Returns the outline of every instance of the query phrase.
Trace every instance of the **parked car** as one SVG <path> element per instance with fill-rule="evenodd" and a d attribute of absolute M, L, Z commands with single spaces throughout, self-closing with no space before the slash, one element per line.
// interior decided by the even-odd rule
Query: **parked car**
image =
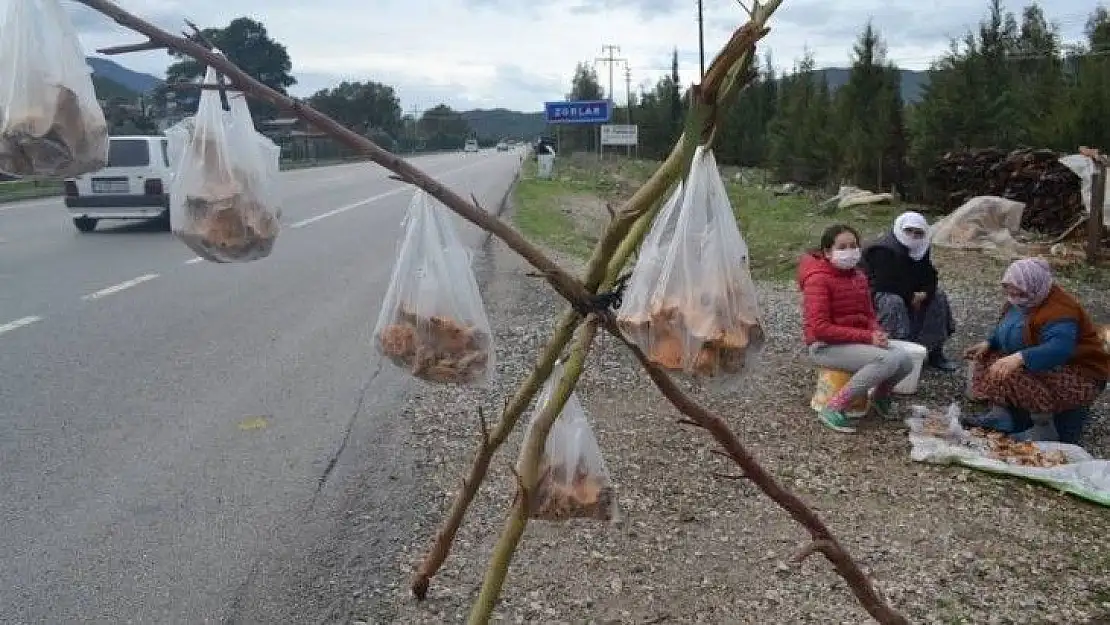
<path fill-rule="evenodd" d="M 92 232 L 101 219 L 160 219 L 169 230 L 169 188 L 172 177 L 167 140 L 164 136 L 114 136 L 109 138 L 107 166 L 98 171 L 64 180 L 65 204 L 79 232 Z"/>
<path fill-rule="evenodd" d="M 464 145 L 464 152 L 479 152 L 479 147 L 478 143 L 476 139 L 467 139 Z"/>

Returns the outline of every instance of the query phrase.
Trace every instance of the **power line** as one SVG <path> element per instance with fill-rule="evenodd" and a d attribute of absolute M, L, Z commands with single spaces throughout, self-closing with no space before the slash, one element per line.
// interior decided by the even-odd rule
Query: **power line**
<path fill-rule="evenodd" d="M 627 63 L 627 59 L 614 57 L 613 54 L 620 51 L 620 47 L 615 45 L 607 45 L 602 46 L 602 52 L 608 52 L 608 56 L 595 59 L 595 63 L 607 63 L 609 67 L 609 89 L 607 93 L 608 99 L 615 104 L 614 89 L 613 91 L 614 81 L 613 73 L 614 67 L 617 62 L 623 62 Z"/>

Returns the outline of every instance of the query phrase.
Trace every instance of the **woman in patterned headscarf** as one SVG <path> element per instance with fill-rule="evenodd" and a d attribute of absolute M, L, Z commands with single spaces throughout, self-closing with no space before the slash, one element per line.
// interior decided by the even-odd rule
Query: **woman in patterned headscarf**
<path fill-rule="evenodd" d="M 967 350 L 965 357 L 973 362 L 972 395 L 991 402 L 990 412 L 966 420 L 967 424 L 1016 434 L 1018 438 L 1077 443 L 1087 418 L 1089 407 L 1104 389 L 1110 374 L 1110 359 L 1097 328 L 1076 298 L 1056 284 L 1049 265 L 1041 258 L 1027 258 L 1013 262 L 1004 273 L 1002 283 L 1007 299 L 1000 319 L 987 340 Z"/>

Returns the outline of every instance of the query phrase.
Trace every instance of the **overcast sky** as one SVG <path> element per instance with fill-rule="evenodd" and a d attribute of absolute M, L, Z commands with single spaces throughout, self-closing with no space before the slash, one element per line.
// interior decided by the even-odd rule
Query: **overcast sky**
<path fill-rule="evenodd" d="M 293 95 L 304 96 L 345 79 L 378 81 L 395 86 L 406 110 L 428 108 L 442 101 L 458 109 L 503 107 L 518 110 L 540 110 L 544 101 L 564 98 L 577 61 L 600 58 L 603 44 L 617 45 L 631 67 L 633 91 L 656 80 L 669 66 L 671 49 L 678 46 L 683 82 L 696 81 L 698 66 L 696 0 L 313 0 L 116 0 L 120 5 L 165 28 L 180 31 L 186 16 L 202 26 L 222 26 L 238 16 L 249 15 L 265 24 L 271 36 L 287 46 L 298 82 Z M 790 67 L 807 45 L 815 54 L 818 66 L 846 66 L 857 33 L 870 16 L 888 43 L 889 57 L 904 68 L 921 69 L 946 48 L 949 37 L 958 36 L 984 16 L 988 2 L 960 0 L 786 0 L 771 22 L 771 32 L 762 42 L 761 53 L 770 50 L 778 67 Z M 77 4 L 67 2 L 86 49 L 141 40 L 106 19 Z M 705 0 L 707 62 L 745 17 L 735 0 Z M 1055 0 L 1042 4 L 1067 41 L 1077 41 L 1095 1 Z M 162 52 L 117 56 L 115 60 L 134 70 L 162 76 L 170 58 Z M 617 102 L 624 102 L 623 65 L 615 70 Z M 609 82 L 607 65 L 597 65 L 604 87 Z M 1008 8 L 1017 14 L 1025 3 L 1007 2 Z"/>

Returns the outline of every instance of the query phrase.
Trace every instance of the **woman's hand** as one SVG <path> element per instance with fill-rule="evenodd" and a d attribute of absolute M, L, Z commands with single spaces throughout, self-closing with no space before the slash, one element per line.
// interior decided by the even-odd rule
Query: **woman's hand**
<path fill-rule="evenodd" d="M 889 338 L 887 332 L 880 330 L 873 331 L 872 340 L 872 345 L 884 348 L 888 347 L 889 343 Z"/>
<path fill-rule="evenodd" d="M 986 340 L 979 343 L 968 348 L 964 353 L 964 359 L 969 360 L 980 360 L 989 350 L 989 344 Z"/>
<path fill-rule="evenodd" d="M 1024 361 L 1020 351 L 1010 355 L 999 359 L 992 364 L 990 368 L 990 372 L 995 375 L 1002 377 L 1007 377 L 1015 373 L 1023 366 Z"/>

